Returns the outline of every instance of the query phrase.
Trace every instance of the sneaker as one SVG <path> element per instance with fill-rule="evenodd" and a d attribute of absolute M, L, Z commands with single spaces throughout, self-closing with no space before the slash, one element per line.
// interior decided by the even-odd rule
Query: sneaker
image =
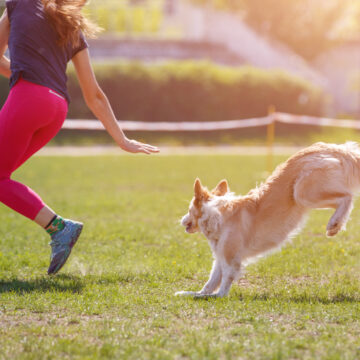
<path fill-rule="evenodd" d="M 56 274 L 63 266 L 67 260 L 71 252 L 72 248 L 75 244 L 80 235 L 83 227 L 82 223 L 70 220 L 64 219 L 65 226 L 62 230 L 55 234 L 51 236 L 52 241 L 49 243 L 52 249 L 49 268 L 48 269 L 48 275 Z"/>

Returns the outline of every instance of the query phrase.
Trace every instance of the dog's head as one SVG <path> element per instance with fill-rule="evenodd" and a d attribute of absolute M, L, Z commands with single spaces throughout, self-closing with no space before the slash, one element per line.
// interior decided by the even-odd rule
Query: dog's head
<path fill-rule="evenodd" d="M 203 187 L 199 179 L 197 178 L 194 184 L 194 196 L 191 201 L 188 213 L 182 218 L 181 224 L 186 228 L 186 232 L 190 233 L 194 233 L 200 231 L 199 227 L 198 222 L 202 215 L 202 209 L 204 204 L 208 202 L 216 196 L 221 196 L 225 195 L 228 191 L 228 184 L 226 180 L 220 181 L 216 187 L 211 191 L 210 191 Z"/>

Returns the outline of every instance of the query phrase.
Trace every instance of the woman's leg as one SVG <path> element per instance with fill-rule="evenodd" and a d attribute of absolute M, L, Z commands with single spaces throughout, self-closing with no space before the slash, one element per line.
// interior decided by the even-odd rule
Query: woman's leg
<path fill-rule="evenodd" d="M 37 131 L 32 137 L 29 144 L 26 149 L 25 152 L 18 162 L 14 168 L 15 170 L 19 167 L 35 153 L 48 143 L 56 134 L 62 126 L 55 122 Z M 37 213 L 34 220 L 37 224 L 45 228 L 48 225 L 55 215 L 54 211 L 44 203 L 38 195 L 34 193 L 34 195 L 36 198 L 34 205 L 39 202 L 39 204 L 33 212 L 33 213 Z M 22 186 L 11 179 L 9 186 L 6 186 L 4 190 L 7 191 L 10 185 L 10 190 L 13 189 L 16 191 L 20 190 L 21 193 Z M 1 193 L 1 179 L 0 181 L 0 195 Z M 17 208 L 12 207 L 10 202 L 9 205 L 15 210 Z M 27 188 L 26 191 L 30 191 L 32 190 Z M 41 208 L 38 212 L 38 208 Z M 30 218 L 34 217 L 32 215 Z M 1 145 L 0 150 L 1 152 Z M 1 194 L 0 197 L 1 200 Z"/>
<path fill-rule="evenodd" d="M 58 217 L 41 199 L 35 192 L 26 186 L 11 179 L 12 173 L 32 155 L 48 142 L 58 132 L 65 118 L 67 110 L 67 104 L 64 100 L 53 94 L 47 88 L 24 81 L 20 81 L 13 89 L 0 113 L 0 201 L 11 208 L 46 228 L 52 239 L 51 244 L 52 249 L 50 265 L 48 269 L 48 274 L 55 274 L 62 268 L 70 254 L 72 248 L 80 235 L 83 224 Z"/>
<path fill-rule="evenodd" d="M 51 122 L 50 124 L 39 129 L 33 134 L 29 143 L 26 148 L 25 152 L 17 162 L 13 171 L 17 169 L 24 163 L 33 155 L 46 145 L 61 129 L 63 123 L 67 112 L 64 111 L 64 116 L 61 115 L 59 119 Z"/>
<path fill-rule="evenodd" d="M 14 170 L 18 168 L 30 158 L 34 154 L 47 144 L 59 131 L 61 128 L 63 121 L 54 121 L 48 125 L 38 130 L 34 133 L 26 150 L 24 154 L 17 163 Z M 44 228 L 49 225 L 49 224 L 56 214 L 51 208 L 46 205 L 44 205 L 40 211 L 39 211 L 34 220 L 37 224 Z"/>
<path fill-rule="evenodd" d="M 55 96 L 51 97 L 46 88 L 26 82 L 21 81 L 12 89 L 4 106 L 0 112 L 0 201 L 9 207 L 32 220 L 34 220 L 42 209 L 46 206 L 40 197 L 32 190 L 26 186 L 11 179 L 11 173 L 35 152 L 49 141 L 56 133 L 59 129 L 66 115 L 67 105 L 64 106 L 63 100 Z M 46 220 L 40 220 L 41 225 Z"/>
<path fill-rule="evenodd" d="M 34 220 L 37 214 L 45 205 L 39 196 L 33 190 L 22 184 L 11 179 L 11 176 L 15 165 L 24 154 L 31 141 L 32 133 L 27 129 L 22 129 L 16 117 L 23 117 L 22 108 L 14 109 L 14 111 L 9 111 L 4 107 L 0 114 L 0 201 L 9 207 L 32 220 Z"/>

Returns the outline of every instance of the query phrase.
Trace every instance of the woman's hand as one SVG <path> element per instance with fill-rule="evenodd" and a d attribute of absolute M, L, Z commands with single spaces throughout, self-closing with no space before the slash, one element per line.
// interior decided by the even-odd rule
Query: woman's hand
<path fill-rule="evenodd" d="M 128 139 L 123 132 L 114 114 L 110 104 L 106 96 L 98 84 L 93 70 L 91 64 L 88 49 L 85 49 L 80 51 L 72 58 L 83 94 L 86 102 L 88 106 L 94 114 L 102 123 L 107 131 L 118 145 L 124 150 L 131 153 L 143 153 L 147 154 L 156 153 L 160 151 L 157 147 L 146 144 L 133 140 Z"/>
<path fill-rule="evenodd" d="M 124 141 L 120 144 L 119 144 L 121 148 L 125 151 L 132 153 L 143 153 L 148 154 L 161 152 L 160 151 L 158 147 L 147 144 L 142 143 L 135 140 L 131 140 L 124 137 Z"/>

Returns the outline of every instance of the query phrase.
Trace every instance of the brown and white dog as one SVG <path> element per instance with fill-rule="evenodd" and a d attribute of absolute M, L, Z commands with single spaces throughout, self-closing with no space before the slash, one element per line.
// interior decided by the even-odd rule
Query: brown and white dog
<path fill-rule="evenodd" d="M 194 186 L 195 195 L 191 202 L 188 214 L 183 217 L 182 224 L 188 233 L 201 232 L 208 238 L 213 254 L 214 260 L 209 279 L 201 291 L 197 292 L 185 291 L 177 292 L 176 295 L 203 297 L 213 296 L 222 297 L 227 295 L 233 282 L 240 276 L 241 267 L 267 252 L 278 247 L 293 234 L 300 230 L 306 214 L 310 209 L 321 208 L 332 208 L 336 210 L 327 224 L 327 236 L 334 236 L 342 229 L 344 229 L 352 209 L 353 195 L 360 187 L 360 151 L 356 143 L 349 142 L 341 145 L 317 143 L 300 151 L 281 164 L 265 182 L 244 196 L 237 196 L 229 192 L 227 181 L 223 179 L 211 192 L 202 186 L 200 180 L 196 179 Z"/>

